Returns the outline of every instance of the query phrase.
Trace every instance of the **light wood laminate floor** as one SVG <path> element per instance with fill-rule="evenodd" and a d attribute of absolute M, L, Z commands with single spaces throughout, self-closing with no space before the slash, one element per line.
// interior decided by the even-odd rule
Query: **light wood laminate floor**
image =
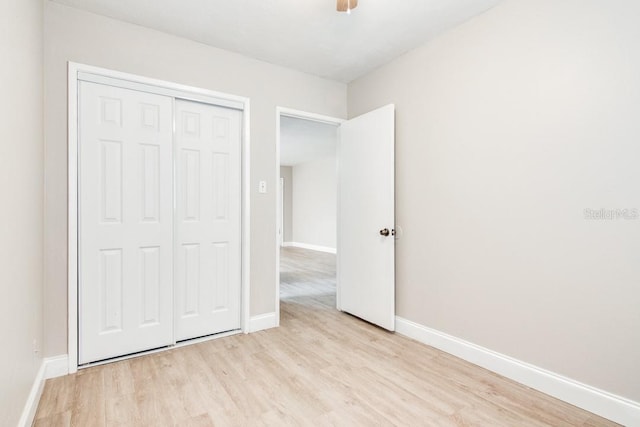
<path fill-rule="evenodd" d="M 75 374 L 47 381 L 36 416 L 35 426 L 272 426 L 295 425 L 324 426 L 611 426 L 615 424 L 432 348 L 398 335 L 387 332 L 335 310 L 335 256 L 287 247 L 282 251 L 281 310 L 281 327 L 248 335 L 237 335 L 101 366 L 84 369 Z"/>

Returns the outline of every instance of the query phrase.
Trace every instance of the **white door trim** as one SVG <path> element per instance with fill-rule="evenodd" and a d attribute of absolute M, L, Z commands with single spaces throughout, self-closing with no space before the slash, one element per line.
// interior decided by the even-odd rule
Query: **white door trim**
<path fill-rule="evenodd" d="M 280 177 L 279 182 L 279 194 L 278 192 L 279 200 L 279 205 L 278 218 L 280 231 L 279 232 L 279 245 L 284 247 L 284 237 L 285 219 L 284 214 L 285 209 L 284 192 L 285 192 L 284 187 L 284 178 Z"/>
<path fill-rule="evenodd" d="M 112 83 L 119 81 L 127 88 L 138 88 L 147 92 L 156 90 L 162 94 L 171 93 L 177 97 L 240 109 L 243 113 L 242 162 L 242 283 L 242 332 L 249 333 L 250 307 L 250 193 L 249 189 L 250 167 L 250 102 L 249 98 L 174 83 L 72 62 L 68 62 L 68 69 L 68 255 L 68 353 L 69 373 L 75 373 L 78 368 L 78 176 L 78 88 L 79 73 L 85 73 L 98 78 L 108 79 Z"/>
<path fill-rule="evenodd" d="M 278 106 L 276 110 L 276 178 L 274 182 L 280 182 L 280 130 L 281 116 L 296 118 L 339 126 L 347 120 L 338 118 L 304 111 Z M 275 277 L 275 309 L 276 319 L 275 326 L 280 326 L 280 251 L 281 247 L 277 224 L 276 223 L 275 245 L 276 260 Z M 276 196 L 276 221 L 278 221 L 278 214 L 280 207 L 278 206 L 280 198 Z M 278 192 L 280 190 L 278 185 Z"/>

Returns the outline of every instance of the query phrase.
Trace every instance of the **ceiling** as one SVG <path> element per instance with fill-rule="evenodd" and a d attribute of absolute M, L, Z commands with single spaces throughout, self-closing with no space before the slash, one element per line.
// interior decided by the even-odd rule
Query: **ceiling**
<path fill-rule="evenodd" d="M 348 82 L 386 63 L 444 31 L 496 5 L 500 0 L 360 0 L 358 7 L 349 14 L 336 12 L 336 0 L 52 0 L 59 3 L 172 34 L 276 64 L 334 80 Z"/>
<path fill-rule="evenodd" d="M 294 166 L 324 157 L 335 156 L 337 144 L 337 125 L 328 124 L 307 120 L 282 116 L 280 123 L 280 161 L 282 166 Z"/>

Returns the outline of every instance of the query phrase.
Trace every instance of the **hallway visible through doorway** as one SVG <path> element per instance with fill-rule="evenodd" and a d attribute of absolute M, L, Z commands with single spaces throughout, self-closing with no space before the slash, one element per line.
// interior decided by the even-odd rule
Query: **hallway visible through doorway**
<path fill-rule="evenodd" d="M 312 306 L 320 306 L 330 309 L 336 309 L 336 255 L 328 253 L 293 247 L 282 247 L 281 252 L 280 263 L 280 297 L 282 302 Z"/>

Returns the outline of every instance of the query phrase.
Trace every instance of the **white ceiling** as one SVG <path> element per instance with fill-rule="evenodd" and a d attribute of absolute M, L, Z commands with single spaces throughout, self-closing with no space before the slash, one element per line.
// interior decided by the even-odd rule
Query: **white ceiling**
<path fill-rule="evenodd" d="M 286 117 L 282 116 L 280 124 L 280 160 L 282 166 L 293 166 L 323 157 L 336 156 L 337 138 L 337 126 L 302 119 Z"/>
<path fill-rule="evenodd" d="M 382 65 L 440 33 L 496 5 L 500 0 L 359 0 L 359 6 L 349 14 L 336 12 L 336 0 L 52 0 L 57 2 L 124 21 L 155 29 L 273 63 L 342 82 L 348 82 Z"/>

